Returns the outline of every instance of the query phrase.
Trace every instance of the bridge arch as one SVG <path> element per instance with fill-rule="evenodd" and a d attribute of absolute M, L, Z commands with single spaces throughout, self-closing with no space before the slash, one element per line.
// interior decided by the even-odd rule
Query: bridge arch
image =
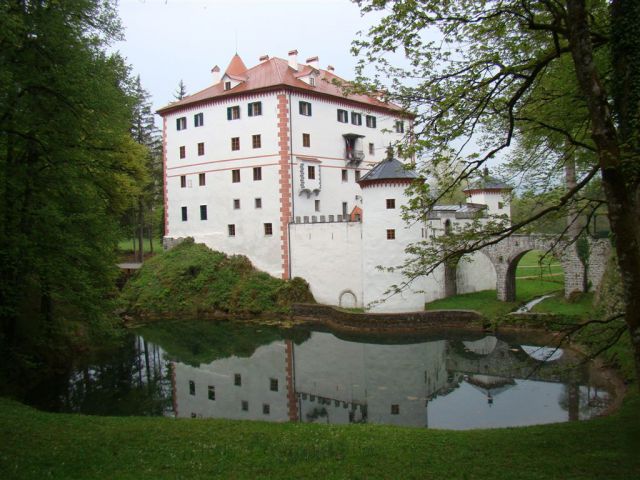
<path fill-rule="evenodd" d="M 548 252 L 559 261 L 564 273 L 565 285 L 565 297 L 569 297 L 574 292 L 585 292 L 586 282 L 585 267 L 579 257 L 575 244 L 557 241 L 551 237 L 543 235 L 513 235 L 493 245 L 481 249 L 491 259 L 496 271 L 496 289 L 498 299 L 504 301 L 515 301 L 516 293 L 515 273 L 518 262 L 525 253 L 534 250 Z"/>

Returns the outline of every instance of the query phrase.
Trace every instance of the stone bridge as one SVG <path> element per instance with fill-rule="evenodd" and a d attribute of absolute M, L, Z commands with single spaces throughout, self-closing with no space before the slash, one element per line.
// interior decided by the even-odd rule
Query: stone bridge
<path fill-rule="evenodd" d="M 574 292 L 583 292 L 597 288 L 602 278 L 606 265 L 610 249 L 610 242 L 606 239 L 589 239 L 589 255 L 588 264 L 584 266 L 578 255 L 576 244 L 558 240 L 556 236 L 537 234 L 529 235 L 512 235 L 496 244 L 487 246 L 479 251 L 489 259 L 496 272 L 496 289 L 498 299 L 504 301 L 515 301 L 516 295 L 516 270 L 519 260 L 528 252 L 534 250 L 546 252 L 559 261 L 564 273 L 564 287 L 566 299 Z M 456 284 L 456 266 L 446 266 L 445 271 L 445 290 L 446 296 L 455 295 L 457 291 Z"/>

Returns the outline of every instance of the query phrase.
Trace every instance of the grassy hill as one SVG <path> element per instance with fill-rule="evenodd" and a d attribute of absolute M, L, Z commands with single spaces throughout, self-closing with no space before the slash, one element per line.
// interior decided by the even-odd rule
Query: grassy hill
<path fill-rule="evenodd" d="M 246 257 L 238 255 L 228 255 L 210 249 L 204 245 L 187 240 L 172 249 L 145 262 L 142 268 L 124 287 L 120 299 L 121 307 L 127 314 L 142 318 L 186 316 L 229 315 L 245 316 L 269 313 L 286 314 L 293 302 L 314 302 L 307 283 L 298 277 L 288 281 L 275 278 L 254 268 Z"/>

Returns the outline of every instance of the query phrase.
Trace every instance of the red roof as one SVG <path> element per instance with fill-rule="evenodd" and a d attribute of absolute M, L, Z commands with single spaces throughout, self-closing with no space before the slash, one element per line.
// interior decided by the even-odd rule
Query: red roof
<path fill-rule="evenodd" d="M 246 66 L 239 55 L 236 53 L 233 57 L 226 70 L 225 73 L 231 76 L 242 76 L 247 70 Z"/>
<path fill-rule="evenodd" d="M 288 61 L 280 58 L 271 58 L 247 70 L 240 56 L 236 54 L 232 59 L 225 73 L 231 77 L 243 82 L 228 90 L 224 90 L 223 81 L 159 109 L 158 114 L 163 115 L 185 107 L 219 98 L 236 96 L 241 94 L 272 90 L 276 88 L 287 87 L 321 96 L 337 97 L 345 101 L 360 103 L 375 108 L 394 111 L 399 113 L 403 110 L 397 105 L 383 102 L 371 96 L 356 94 L 345 95 L 341 88 L 338 84 L 346 84 L 347 82 L 329 71 L 323 70 L 316 70 L 307 65 L 299 64 L 297 71 L 288 66 Z M 314 87 L 298 78 L 314 71 L 318 73 Z"/>

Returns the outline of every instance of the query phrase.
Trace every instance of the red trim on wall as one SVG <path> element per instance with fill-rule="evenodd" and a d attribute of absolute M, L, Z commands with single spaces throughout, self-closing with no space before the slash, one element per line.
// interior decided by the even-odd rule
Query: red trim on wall
<path fill-rule="evenodd" d="M 279 170 L 280 178 L 279 184 L 280 212 L 280 232 L 281 248 L 282 270 L 282 279 L 289 279 L 289 249 L 288 226 L 291 216 L 291 194 L 292 188 L 291 184 L 289 150 L 289 116 L 287 96 L 282 92 L 277 98 L 279 151 L 280 153 Z"/>
<path fill-rule="evenodd" d="M 164 183 L 163 190 L 164 212 L 164 235 L 169 236 L 168 210 L 168 199 L 167 176 L 167 118 L 163 116 L 163 139 L 162 143 L 163 157 L 163 171 Z"/>
<path fill-rule="evenodd" d="M 201 170 L 196 171 L 192 172 L 183 173 L 168 175 L 167 178 L 172 178 L 179 177 L 185 175 L 195 175 L 201 173 L 206 173 L 226 171 L 233 170 L 250 169 L 255 167 L 259 167 L 278 166 L 280 165 L 279 161 L 278 163 L 254 164 L 247 166 L 238 166 L 219 169 Z"/>
<path fill-rule="evenodd" d="M 227 162 L 234 161 L 238 161 L 249 160 L 259 158 L 265 158 L 270 157 L 279 156 L 279 153 L 273 153 L 275 154 L 257 155 L 257 156 L 233 158 L 220 160 L 215 160 L 190 164 L 182 165 L 173 167 L 169 167 L 168 170 L 170 170 L 189 167 L 209 164 Z"/>

